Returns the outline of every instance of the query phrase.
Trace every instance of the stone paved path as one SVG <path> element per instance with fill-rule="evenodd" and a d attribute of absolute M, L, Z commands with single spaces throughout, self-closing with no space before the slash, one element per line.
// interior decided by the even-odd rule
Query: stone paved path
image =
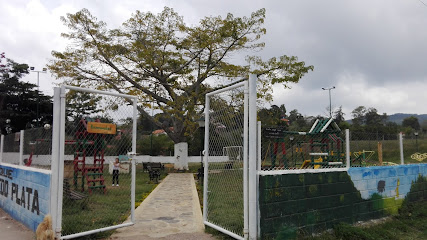
<path fill-rule="evenodd" d="M 111 239 L 162 239 L 166 240 L 179 239 L 216 239 L 210 235 L 203 232 L 204 228 L 201 211 L 193 174 L 189 173 L 174 173 L 167 176 L 162 182 L 143 202 L 135 211 L 135 225 L 128 227 L 119 229 L 112 235 Z"/>

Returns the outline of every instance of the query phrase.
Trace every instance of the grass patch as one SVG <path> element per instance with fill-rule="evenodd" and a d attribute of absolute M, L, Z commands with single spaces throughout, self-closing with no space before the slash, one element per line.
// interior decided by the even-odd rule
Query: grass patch
<path fill-rule="evenodd" d="M 236 164 L 230 168 L 226 163 L 211 163 L 209 166 L 210 170 L 208 182 L 208 221 L 224 228 L 239 235 L 243 235 L 243 172 L 240 165 Z M 206 227 L 205 232 L 209 233 L 220 239 L 234 239 L 210 227 Z M 203 182 L 201 179 L 200 181 L 196 181 L 198 194 L 199 194 L 200 203 L 203 210 Z"/>
<path fill-rule="evenodd" d="M 107 187 L 107 191 L 104 195 L 101 190 L 95 190 L 89 197 L 87 204 L 84 204 L 80 201 L 74 201 L 67 199 L 64 195 L 63 210 L 62 233 L 63 236 L 119 224 L 124 222 L 130 216 L 131 208 L 131 174 L 120 174 L 119 178 L 121 187 L 111 186 L 113 176 L 108 173 L 108 169 L 105 169 L 104 174 L 105 183 Z M 136 169 L 135 205 L 137 207 L 149 194 L 157 185 L 149 180 L 149 173 L 143 172 L 142 165 L 138 165 Z M 83 238 L 85 239 L 96 239 L 108 237 L 112 234 L 112 230 L 105 232 L 99 233 L 89 236 Z M 162 178 L 166 175 L 162 173 Z"/>
<path fill-rule="evenodd" d="M 306 238 L 300 236 L 299 239 L 322 240 L 331 240 L 335 239 L 352 240 L 381 240 L 379 239 L 391 240 L 427 239 L 427 230 L 426 226 L 427 220 L 427 205 L 425 201 L 421 201 L 421 202 L 405 204 L 399 211 L 398 215 L 381 224 L 367 227 L 358 227 L 347 224 L 339 224 L 335 226 L 332 233 L 325 233 L 319 236 Z"/>

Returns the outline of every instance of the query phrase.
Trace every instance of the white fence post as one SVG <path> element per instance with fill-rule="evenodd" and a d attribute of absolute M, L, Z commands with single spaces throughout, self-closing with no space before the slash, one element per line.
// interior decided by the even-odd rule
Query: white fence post
<path fill-rule="evenodd" d="M 401 165 L 405 164 L 404 163 L 404 159 L 403 146 L 403 134 L 401 131 L 399 134 L 399 141 L 400 153 Z"/>
<path fill-rule="evenodd" d="M 258 171 L 261 171 L 262 167 L 262 125 L 261 121 L 258 121 L 257 124 L 257 145 L 258 143 L 257 150 L 257 173 L 256 177 L 257 183 L 256 190 L 257 188 L 256 200 L 257 198 L 257 205 L 256 203 L 257 209 L 256 213 L 257 215 L 257 238 L 260 238 L 260 215 L 259 196 L 259 178 Z"/>
<path fill-rule="evenodd" d="M 57 87 L 54 88 L 53 105 L 53 112 L 52 135 L 52 152 L 51 173 L 52 171 L 51 180 L 51 192 L 50 190 L 51 197 L 50 201 L 51 203 L 50 208 L 50 212 L 52 219 L 52 228 L 55 233 L 56 238 L 59 239 L 61 232 L 61 222 L 58 222 L 58 193 L 59 171 L 59 163 L 60 133 L 60 124 L 61 126 L 60 117 L 60 111 L 61 113 L 60 104 L 60 99 L 61 89 Z"/>
<path fill-rule="evenodd" d="M 3 162 L 3 158 L 4 142 L 4 135 L 1 135 L 0 138 L 0 142 L 1 140 L 0 145 L 0 163 Z"/>
<path fill-rule="evenodd" d="M 348 168 L 352 167 L 350 165 L 350 133 L 349 129 L 347 129 L 345 130 L 346 146 L 346 167 Z"/>
<path fill-rule="evenodd" d="M 248 144 L 249 146 L 248 140 L 249 134 L 248 130 L 249 118 L 249 86 L 247 81 L 244 86 L 244 95 L 245 93 L 244 100 L 244 116 L 243 149 L 244 149 L 243 156 L 243 194 L 244 222 L 244 239 L 248 239 L 249 235 L 249 196 L 248 173 L 249 167 Z"/>
<path fill-rule="evenodd" d="M 138 118 L 137 113 L 137 98 L 133 98 L 133 115 L 132 136 L 132 155 L 133 153 L 132 160 L 132 169 L 131 190 L 131 222 L 134 223 L 135 221 L 135 200 L 136 174 L 136 160 L 135 158 L 137 150 L 136 148 L 137 134 L 137 122 Z"/>
<path fill-rule="evenodd" d="M 24 143 L 24 130 L 20 130 L 20 136 L 19 140 L 20 138 L 19 158 L 19 165 L 22 166 L 23 164 L 23 159 Z"/>
<path fill-rule="evenodd" d="M 210 99 L 208 95 L 206 95 L 205 100 L 205 129 L 204 150 L 204 175 L 203 202 L 203 221 L 206 222 L 207 220 L 207 214 L 208 206 L 207 202 L 208 194 L 208 169 L 209 163 L 208 165 L 209 147 L 209 115 L 210 103 Z"/>
<path fill-rule="evenodd" d="M 257 171 L 256 172 L 257 165 L 257 107 L 256 103 L 257 97 L 257 89 L 256 91 L 257 78 L 256 74 L 250 74 L 249 79 L 249 177 L 248 181 L 249 185 L 249 239 L 257 239 L 257 215 L 256 213 L 257 199 L 256 200 L 257 193 L 256 183 Z"/>

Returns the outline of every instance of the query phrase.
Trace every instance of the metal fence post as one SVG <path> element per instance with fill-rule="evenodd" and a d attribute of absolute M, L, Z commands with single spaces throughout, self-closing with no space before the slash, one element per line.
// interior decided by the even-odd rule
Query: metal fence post
<path fill-rule="evenodd" d="M 205 152 L 204 157 L 204 177 L 203 198 L 203 219 L 205 223 L 207 220 L 207 215 L 208 205 L 207 201 L 208 195 L 208 167 L 209 167 L 208 163 L 209 149 L 209 116 L 210 100 L 209 96 L 206 95 L 205 106 L 205 131 L 204 150 Z"/>
<path fill-rule="evenodd" d="M 256 206 L 257 202 L 256 198 L 257 194 L 256 183 L 256 178 L 257 174 L 256 170 L 257 162 L 256 164 L 257 154 L 257 105 L 256 106 L 257 95 L 256 84 L 257 78 L 256 74 L 250 74 L 249 79 L 249 180 L 248 178 L 249 187 L 249 239 L 257 239 L 257 221 Z"/>
<path fill-rule="evenodd" d="M 133 115 L 132 136 L 132 155 L 133 153 L 132 160 L 132 169 L 131 190 L 131 220 L 133 224 L 135 221 L 135 200 L 136 174 L 136 158 L 135 160 L 136 152 L 136 142 L 137 138 L 136 133 L 137 135 L 137 122 L 138 118 L 137 113 L 137 99 L 133 98 Z"/>
<path fill-rule="evenodd" d="M 400 153 L 401 165 L 405 164 L 404 163 L 404 159 L 403 146 L 403 134 L 401 131 L 399 134 L 399 141 Z"/>
<path fill-rule="evenodd" d="M 262 149 L 262 126 L 261 121 L 258 121 L 257 124 L 257 145 L 258 143 L 257 150 L 257 176 L 256 174 L 257 185 L 256 190 L 257 188 L 257 193 L 256 197 L 257 201 L 257 226 L 257 238 L 260 238 L 260 215 L 259 196 L 259 176 L 258 172 L 261 171 L 262 155 L 261 153 Z"/>
<path fill-rule="evenodd" d="M 248 191 L 249 193 L 248 176 L 249 164 L 248 147 L 249 143 L 248 142 L 249 133 L 247 128 L 249 123 L 249 87 L 247 81 L 244 86 L 245 90 L 244 91 L 245 96 L 244 97 L 244 118 L 243 149 L 244 149 L 243 156 L 243 197 L 244 219 L 244 239 L 248 239 L 249 235 L 249 201 L 248 203 L 249 196 Z"/>
<path fill-rule="evenodd" d="M 3 158 L 4 142 L 4 135 L 0 135 L 0 142 L 1 140 L 0 145 L 0 163 L 3 162 Z"/>
<path fill-rule="evenodd" d="M 24 130 L 20 130 L 20 141 L 19 156 L 19 165 L 22 166 L 23 164 L 23 159 L 24 143 Z"/>
<path fill-rule="evenodd" d="M 65 138 L 65 126 L 66 112 L 65 114 L 66 106 L 66 91 L 65 86 L 62 86 L 60 93 L 60 108 L 59 141 L 59 150 L 58 157 L 59 155 L 58 164 L 58 186 L 57 219 L 57 229 L 59 229 L 59 237 L 61 233 L 62 218 L 63 198 L 63 184 L 64 172 Z"/>
<path fill-rule="evenodd" d="M 53 104 L 53 112 L 52 135 L 52 150 L 51 155 L 52 153 L 51 173 L 52 171 L 51 180 L 51 192 L 50 190 L 51 197 L 50 199 L 51 203 L 50 208 L 50 212 L 52 219 L 52 228 L 55 232 L 55 236 L 59 239 L 61 230 L 61 223 L 57 221 L 58 207 L 58 198 L 59 166 L 59 149 L 60 145 L 59 141 L 60 137 L 59 132 L 60 134 L 60 111 L 61 113 L 60 104 L 60 93 L 61 89 L 57 87 L 54 89 Z"/>
<path fill-rule="evenodd" d="M 346 167 L 349 168 L 351 167 L 350 162 L 350 133 L 349 129 L 347 129 L 345 130 L 346 150 Z"/>

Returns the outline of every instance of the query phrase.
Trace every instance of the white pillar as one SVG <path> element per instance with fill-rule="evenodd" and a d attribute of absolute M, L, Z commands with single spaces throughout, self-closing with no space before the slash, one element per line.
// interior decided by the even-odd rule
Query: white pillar
<path fill-rule="evenodd" d="M 19 158 L 19 165 L 22 166 L 23 164 L 23 159 L 24 143 L 24 130 L 20 130 L 20 136 L 19 140 L 20 138 Z"/>
<path fill-rule="evenodd" d="M 249 239 L 257 239 L 257 216 L 256 212 L 257 206 L 257 198 L 256 200 L 257 192 L 256 186 L 257 170 L 256 172 L 257 165 L 256 161 L 257 157 L 257 108 L 256 104 L 257 96 L 256 86 L 257 76 L 254 74 L 250 74 L 249 79 L 249 177 L 248 181 L 249 185 Z"/>
<path fill-rule="evenodd" d="M 181 143 L 176 143 L 174 146 L 174 154 L 175 160 L 174 167 L 175 169 L 184 170 L 188 170 L 188 143 L 186 142 L 179 142 Z"/>
<path fill-rule="evenodd" d="M 404 163 L 404 159 L 403 146 L 403 134 L 401 131 L 399 134 L 399 141 L 400 153 L 401 165 L 405 164 Z"/>

